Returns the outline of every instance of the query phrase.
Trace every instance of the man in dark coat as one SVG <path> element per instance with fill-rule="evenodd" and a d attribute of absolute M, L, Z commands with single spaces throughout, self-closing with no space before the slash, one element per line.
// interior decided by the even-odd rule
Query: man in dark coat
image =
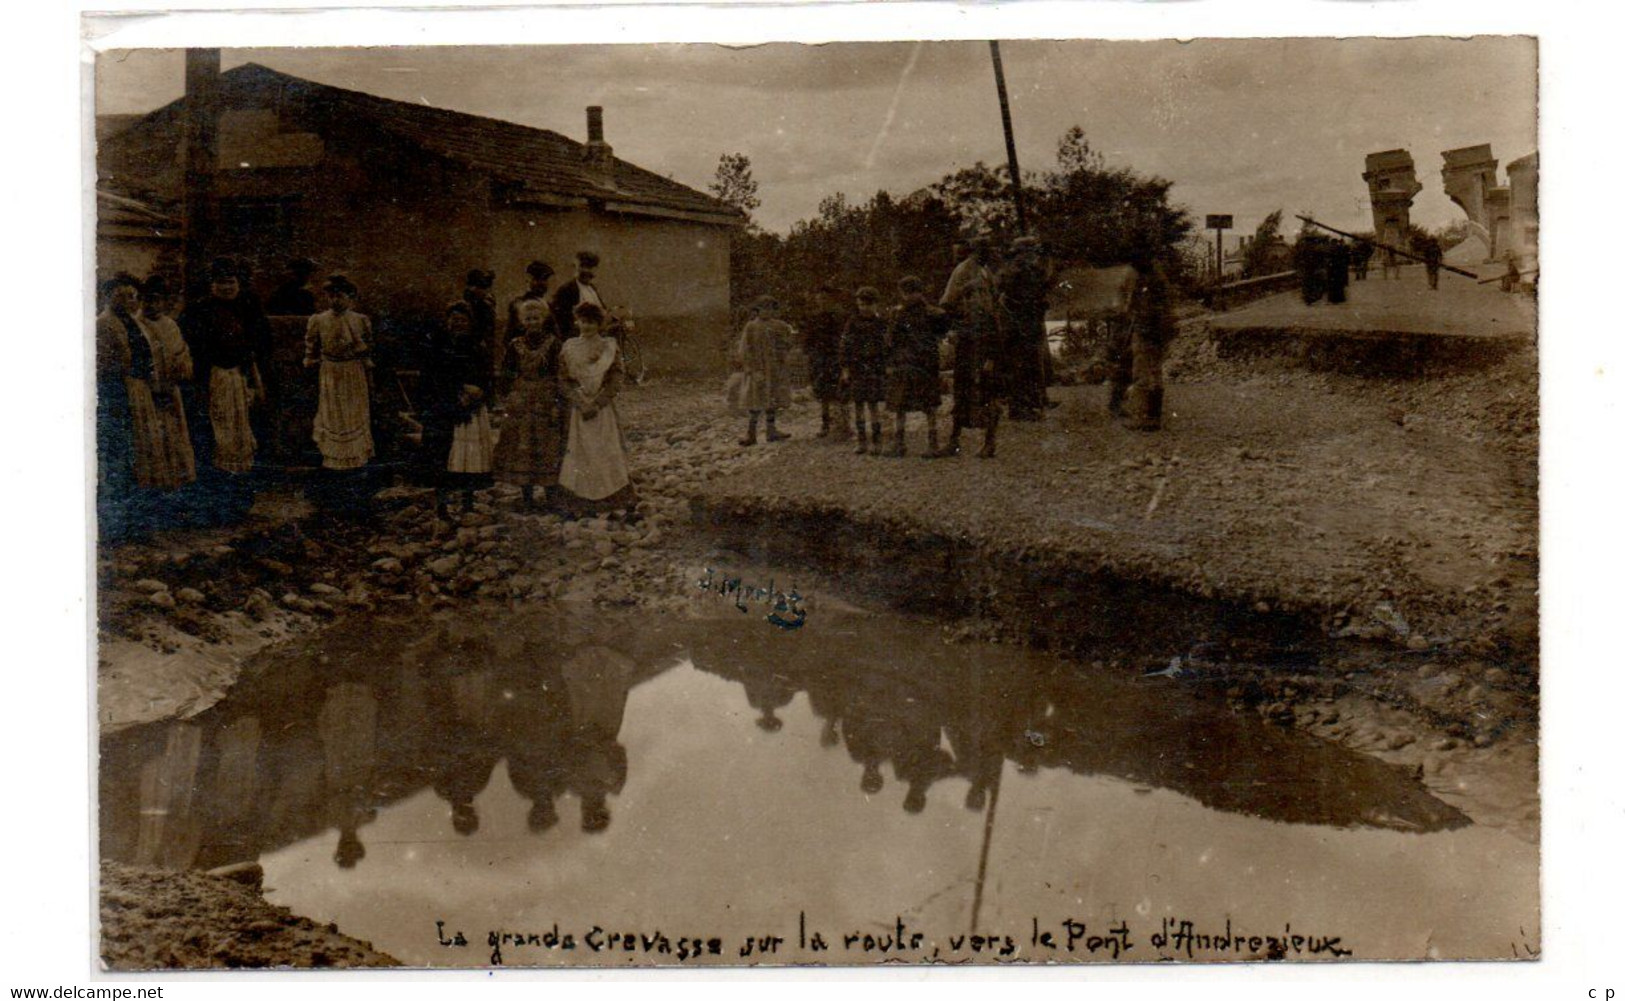
<path fill-rule="evenodd" d="M 590 302 L 607 311 L 607 306 L 600 296 L 595 283 L 596 272 L 600 263 L 599 256 L 594 252 L 582 250 L 576 254 L 577 266 L 575 276 L 557 289 L 552 298 L 552 308 L 554 321 L 562 340 L 567 341 L 576 335 L 574 310 L 581 302 Z"/>
<path fill-rule="evenodd" d="M 1339 239 L 1331 241 L 1325 256 L 1327 301 L 1332 304 L 1341 304 L 1345 302 L 1350 270 L 1350 254 L 1348 245 Z"/>
<path fill-rule="evenodd" d="M 1440 242 L 1435 238 L 1430 236 L 1423 240 L 1421 250 L 1426 272 L 1427 279 L 1430 290 L 1437 290 L 1442 262 L 1443 252 Z"/>
<path fill-rule="evenodd" d="M 307 258 L 298 258 L 288 262 L 289 277 L 275 289 L 266 304 L 266 312 L 273 316 L 310 316 L 318 311 L 315 295 L 307 286 L 317 267 L 315 262 Z"/>
<path fill-rule="evenodd" d="M 1010 385 L 1010 420 L 1034 421 L 1041 417 L 1047 401 L 1044 380 L 1042 352 L 1047 350 L 1045 324 L 1047 305 L 1048 279 L 1039 251 L 1038 241 L 1031 237 L 1021 237 L 1013 242 L 1010 260 L 997 279 L 1013 354 L 1008 361 Z"/>
<path fill-rule="evenodd" d="M 498 350 L 497 319 L 497 305 L 492 289 L 496 276 L 492 270 L 475 268 L 468 272 L 462 300 L 468 307 L 471 326 L 471 333 L 476 342 L 482 346 L 487 358 L 494 359 Z M 493 363 L 492 379 L 496 377 L 497 371 Z"/>
<path fill-rule="evenodd" d="M 814 291 L 809 310 L 800 325 L 804 350 L 808 359 L 811 386 L 821 408 L 821 429 L 817 437 L 833 436 L 836 441 L 847 441 L 851 435 L 851 421 L 846 406 L 846 396 L 841 385 L 839 352 L 841 336 L 846 320 L 845 314 L 836 305 L 836 289 L 824 284 Z"/>

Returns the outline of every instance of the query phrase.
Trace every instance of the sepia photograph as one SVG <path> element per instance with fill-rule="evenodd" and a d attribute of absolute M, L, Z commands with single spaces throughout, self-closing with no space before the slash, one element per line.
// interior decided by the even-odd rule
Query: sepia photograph
<path fill-rule="evenodd" d="M 103 972 L 397 967 L 435 969 L 1538 961 L 1542 955 L 1539 38 L 1514 34 L 1433 36 L 889 41 L 96 49 L 85 97 L 87 470 L 92 470 L 92 950 Z"/>

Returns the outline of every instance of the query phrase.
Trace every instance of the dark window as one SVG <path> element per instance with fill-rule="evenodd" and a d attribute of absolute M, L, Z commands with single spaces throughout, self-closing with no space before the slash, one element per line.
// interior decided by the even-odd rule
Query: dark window
<path fill-rule="evenodd" d="M 234 244 L 247 242 L 251 245 L 287 242 L 291 236 L 295 200 L 283 198 L 243 198 L 222 200 L 220 204 L 220 224 L 224 235 Z"/>

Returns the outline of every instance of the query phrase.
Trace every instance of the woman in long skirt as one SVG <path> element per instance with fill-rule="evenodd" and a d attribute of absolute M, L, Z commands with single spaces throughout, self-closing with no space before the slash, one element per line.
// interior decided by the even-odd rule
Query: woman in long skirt
<path fill-rule="evenodd" d="M 473 510 L 473 491 L 489 482 L 492 465 L 494 437 L 487 401 L 491 391 L 492 374 L 488 350 L 474 337 L 470 308 L 464 302 L 454 302 L 446 309 L 445 332 L 432 347 L 425 378 L 424 448 L 439 465 L 438 511 L 447 515 L 447 493 L 461 490 L 463 511 Z"/>
<path fill-rule="evenodd" d="M 574 314 L 578 334 L 561 347 L 559 363 L 562 397 L 569 408 L 567 442 L 559 478 L 560 485 L 571 495 L 577 508 L 598 509 L 626 508 L 635 504 L 635 494 L 631 484 L 628 460 L 614 399 L 625 376 L 617 341 L 602 336 L 603 310 L 590 303 L 577 305 Z"/>
<path fill-rule="evenodd" d="M 169 291 L 162 277 L 152 276 L 142 286 L 142 313 L 137 319 L 152 359 L 151 376 L 142 406 L 134 409 L 134 469 L 137 486 L 171 492 L 196 480 L 196 466 L 180 386 L 193 378 L 193 360 L 177 323 L 165 313 Z"/>
<path fill-rule="evenodd" d="M 355 469 L 365 465 L 374 453 L 370 413 L 370 380 L 372 329 L 369 318 L 352 310 L 357 288 L 343 275 L 333 275 L 325 286 L 331 308 L 311 316 L 307 326 L 304 364 L 307 368 L 320 366 L 318 404 L 312 436 L 323 457 L 323 468 L 338 470 Z"/>
<path fill-rule="evenodd" d="M 150 411 L 151 401 L 145 380 L 151 376 L 152 360 L 145 338 L 141 334 L 135 315 L 139 306 L 138 284 L 129 275 L 119 275 L 102 286 L 102 295 L 108 305 L 96 318 L 97 423 L 96 438 L 98 464 L 97 507 L 99 530 L 106 539 L 118 539 L 139 528 L 142 520 L 136 516 L 137 500 L 134 473 L 134 411 L 144 406 Z"/>
<path fill-rule="evenodd" d="M 512 383 L 506 403 L 506 417 L 499 432 L 494 458 L 497 479 L 522 486 L 525 508 L 533 509 L 535 488 L 541 485 L 550 495 L 558 482 L 562 453 L 558 397 L 558 360 L 561 346 L 546 301 L 534 298 L 516 303 L 516 316 L 523 332 L 511 341 L 504 354 L 504 373 Z"/>

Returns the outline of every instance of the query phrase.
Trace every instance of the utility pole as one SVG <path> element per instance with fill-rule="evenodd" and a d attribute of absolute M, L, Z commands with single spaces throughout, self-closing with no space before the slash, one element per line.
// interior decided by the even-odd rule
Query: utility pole
<path fill-rule="evenodd" d="M 1000 108 L 1009 169 L 1010 173 L 1019 230 L 1024 236 L 1028 231 L 1028 224 L 1025 201 L 1014 138 L 1009 102 L 998 41 L 989 41 Z"/>
<path fill-rule="evenodd" d="M 192 295 L 204 284 L 214 236 L 215 215 L 215 177 L 220 83 L 221 51 L 217 48 L 188 48 L 185 53 L 185 92 L 183 212 L 185 295 Z"/>

